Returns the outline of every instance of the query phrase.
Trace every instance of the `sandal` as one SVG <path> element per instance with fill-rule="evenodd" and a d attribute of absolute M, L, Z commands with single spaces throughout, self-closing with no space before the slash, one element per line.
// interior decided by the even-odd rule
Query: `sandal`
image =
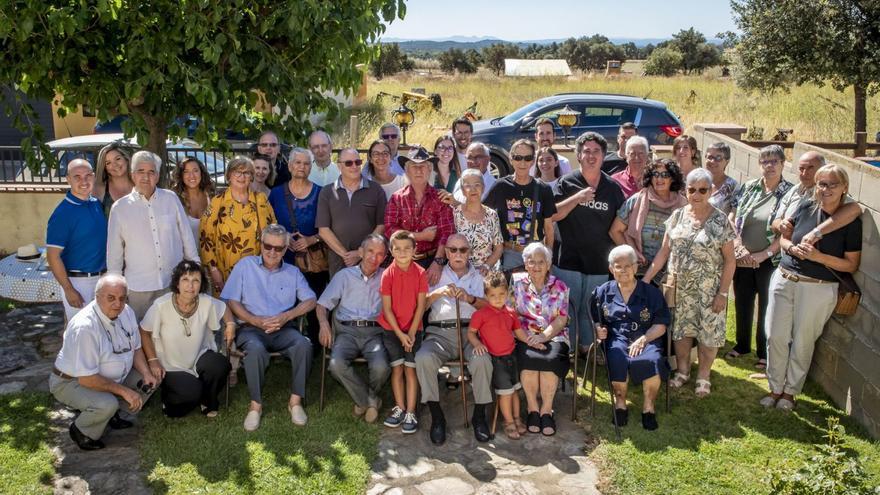
<path fill-rule="evenodd" d="M 539 433 L 541 430 L 540 425 L 540 421 L 541 417 L 538 411 L 530 411 L 527 416 L 526 423 L 528 432 L 533 433 Z"/>
<path fill-rule="evenodd" d="M 670 387 L 677 389 L 681 387 L 689 381 L 690 375 L 681 373 L 680 372 L 676 372 L 673 378 L 669 382 Z"/>
<path fill-rule="evenodd" d="M 541 433 L 545 436 L 551 436 L 555 435 L 556 431 L 556 425 L 554 420 L 552 414 L 545 414 L 540 416 L 540 421 Z M 550 431 L 548 434 L 548 430 Z"/>
<path fill-rule="evenodd" d="M 761 358 L 763 359 L 758 359 L 754 366 L 757 369 L 761 370 L 765 370 L 767 365 L 767 363 L 766 359 Z"/>
<path fill-rule="evenodd" d="M 528 432 L 528 430 L 525 424 L 519 416 L 518 416 L 514 418 L 514 424 L 516 425 L 517 431 L 520 435 L 522 435 Z"/>
<path fill-rule="evenodd" d="M 509 439 L 513 440 L 517 440 L 521 438 L 517 425 L 515 421 L 504 424 L 504 432 Z"/>
<path fill-rule="evenodd" d="M 695 383 L 696 383 L 695 394 L 698 398 L 703 398 L 707 396 L 711 393 L 711 382 L 706 379 L 697 379 Z"/>
<path fill-rule="evenodd" d="M 744 354 L 739 352 L 735 350 L 730 350 L 732 351 L 727 352 L 724 357 L 726 358 L 735 359 L 740 357 L 744 355 Z"/>

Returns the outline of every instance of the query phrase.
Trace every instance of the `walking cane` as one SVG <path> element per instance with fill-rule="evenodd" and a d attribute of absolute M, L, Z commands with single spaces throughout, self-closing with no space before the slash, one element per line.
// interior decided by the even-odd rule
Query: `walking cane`
<path fill-rule="evenodd" d="M 225 391 L 225 405 L 228 410 L 229 405 L 230 385 L 230 375 L 231 374 L 227 373 L 227 377 Z M 226 341 L 225 344 L 227 362 L 229 363 L 231 369 L 231 342 Z M 225 341 L 225 335 L 224 338 Z"/>
<path fill-rule="evenodd" d="M 579 346 L 579 321 L 575 317 L 574 322 L 575 335 L 574 338 L 574 359 L 573 382 L 571 413 L 571 421 L 576 422 L 576 409 L 578 393 L 578 384 L 577 380 L 578 376 L 578 362 L 580 349 Z M 576 315 L 576 311 L 572 313 Z"/>
<path fill-rule="evenodd" d="M 610 368 L 605 347 L 599 339 L 594 326 L 594 342 L 596 343 L 597 351 L 601 349 L 606 367 L 606 371 L 611 402 L 612 418 L 615 428 L 616 438 L 619 443 L 621 440 L 621 433 L 616 414 L 615 397 L 614 391 L 610 374 Z M 598 299 L 594 297 L 597 317 L 599 326 L 603 324 L 603 315 L 600 308 Z"/>
<path fill-rule="evenodd" d="M 463 346 L 461 332 L 461 326 L 460 305 L 459 300 L 456 296 L 455 300 L 456 320 L 456 330 L 459 358 L 459 380 L 461 385 L 462 403 L 464 422 L 464 427 L 468 429 L 469 425 L 467 413 L 466 385 L 464 381 L 464 363 Z"/>

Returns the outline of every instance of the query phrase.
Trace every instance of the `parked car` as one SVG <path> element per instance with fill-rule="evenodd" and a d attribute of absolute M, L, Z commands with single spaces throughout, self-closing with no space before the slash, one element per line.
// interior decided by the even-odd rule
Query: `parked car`
<path fill-rule="evenodd" d="M 535 131 L 534 124 L 539 118 L 546 117 L 556 122 L 556 114 L 566 106 L 579 113 L 577 124 L 568 132 L 571 144 L 582 132 L 593 131 L 602 134 L 608 141 L 610 152 L 617 149 L 616 138 L 619 126 L 626 122 L 634 122 L 639 129 L 639 134 L 647 139 L 651 145 L 662 144 L 671 144 L 674 138 L 682 134 L 682 123 L 662 102 L 632 96 L 598 93 L 561 93 L 534 101 L 503 117 L 474 122 L 473 140 L 485 143 L 490 148 L 492 165 L 500 176 L 512 173 L 508 152 L 512 143 L 521 138 L 533 139 Z M 556 123 L 557 142 L 562 141 L 563 129 Z"/>

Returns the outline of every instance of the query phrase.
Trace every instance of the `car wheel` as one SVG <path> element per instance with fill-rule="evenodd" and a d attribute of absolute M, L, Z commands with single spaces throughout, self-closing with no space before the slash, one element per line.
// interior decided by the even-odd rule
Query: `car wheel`
<path fill-rule="evenodd" d="M 493 175 L 497 178 L 504 177 L 512 173 L 512 169 L 508 162 L 502 156 L 493 153 L 490 158 L 490 162 L 489 169 Z"/>

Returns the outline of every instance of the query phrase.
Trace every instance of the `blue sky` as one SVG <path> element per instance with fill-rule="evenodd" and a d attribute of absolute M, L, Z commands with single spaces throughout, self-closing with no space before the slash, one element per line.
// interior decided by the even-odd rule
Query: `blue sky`
<path fill-rule="evenodd" d="M 383 37 L 423 39 L 463 36 L 493 37 L 510 41 L 565 38 L 599 33 L 609 37 L 644 38 L 665 38 L 678 31 L 693 26 L 708 37 L 714 37 L 715 33 L 736 29 L 728 0 L 649 1 L 645 0 L 494 0 L 406 0 L 407 12 L 404 20 L 391 23 Z"/>

